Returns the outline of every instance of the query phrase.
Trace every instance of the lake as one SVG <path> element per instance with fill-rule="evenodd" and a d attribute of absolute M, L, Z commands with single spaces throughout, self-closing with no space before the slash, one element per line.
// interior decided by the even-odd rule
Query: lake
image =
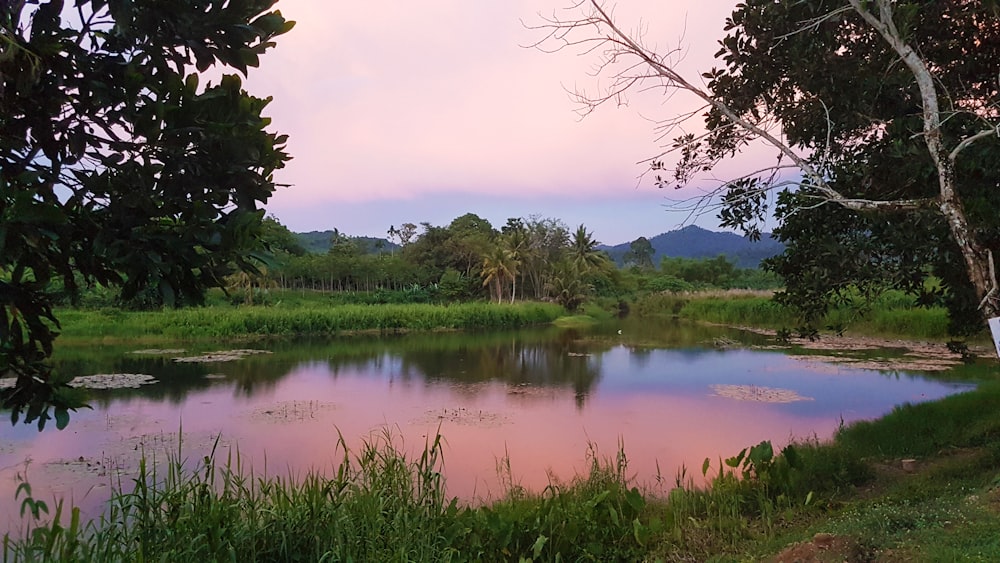
<path fill-rule="evenodd" d="M 343 456 L 337 437 L 354 449 L 364 440 L 389 435 L 400 450 L 419 453 L 438 431 L 444 438 L 444 472 L 448 493 L 473 502 L 498 497 L 505 489 L 497 471 L 499 461 L 508 460 L 514 482 L 537 491 L 554 479 L 566 480 L 588 468 L 588 450 L 612 459 L 623 444 L 630 472 L 639 484 L 654 484 L 657 474 L 671 483 L 682 464 L 697 474 L 705 458 L 729 457 L 744 447 L 769 439 L 778 447 L 795 438 L 829 439 L 841 423 L 877 417 L 901 403 L 931 400 L 972 387 L 912 373 L 859 369 L 766 347 L 773 339 L 738 330 L 672 321 L 626 320 L 583 330 L 547 328 L 505 332 L 415 334 L 189 345 L 184 349 L 139 350 L 132 346 L 63 346 L 57 351 L 56 368 L 81 375 L 128 374 L 151 376 L 155 381 L 134 389 L 94 390 L 89 409 L 74 413 L 68 429 L 37 431 L 34 426 L 3 427 L 0 459 L 0 527 L 14 530 L 20 527 L 14 495 L 19 475 L 26 475 L 36 498 L 50 502 L 57 497 L 81 507 L 86 517 L 97 517 L 110 493 L 112 479 L 129 483 L 142 452 L 161 461 L 180 450 L 192 467 L 216 444 L 222 460 L 238 450 L 245 467 L 272 475 L 301 475 L 308 470 L 330 471 Z"/>

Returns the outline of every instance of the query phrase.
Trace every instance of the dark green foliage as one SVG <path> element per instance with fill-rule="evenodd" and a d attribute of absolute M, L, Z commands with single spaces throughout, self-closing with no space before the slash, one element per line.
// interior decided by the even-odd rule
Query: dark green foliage
<path fill-rule="evenodd" d="M 952 334 L 965 335 L 983 329 L 981 308 L 956 239 L 971 239 L 984 249 L 971 260 L 986 264 L 986 250 L 1000 251 L 1000 200 L 996 195 L 1000 178 L 994 165 L 1000 152 L 997 135 L 984 136 L 958 154 L 947 155 L 966 138 L 993 127 L 998 96 L 996 80 L 1000 43 L 1000 28 L 982 23 L 996 21 L 995 9 L 987 3 L 961 0 L 892 3 L 894 23 L 931 71 L 942 112 L 940 161 L 953 162 L 956 193 L 971 226 L 962 233 L 954 233 L 939 205 L 946 199 L 941 189 L 939 169 L 930 155 L 924 130 L 924 103 L 913 74 L 887 42 L 854 10 L 840 1 L 784 2 L 753 0 L 739 5 L 726 25 L 727 34 L 717 55 L 725 67 L 706 73 L 712 93 L 738 115 L 751 122 L 779 123 L 789 145 L 808 158 L 829 187 L 848 199 L 879 201 L 923 201 L 924 205 L 880 212 L 852 212 L 834 203 L 825 203 L 814 179 L 778 197 L 776 214 L 781 224 L 774 232 L 787 247 L 783 256 L 770 260 L 767 267 L 784 277 L 787 289 L 780 300 L 800 309 L 807 324 L 854 295 L 866 300 L 889 288 L 904 290 L 924 304 L 946 305 L 950 313 Z M 725 126 L 731 119 L 715 108 L 709 114 L 706 125 L 716 130 L 687 163 L 689 173 L 741 150 L 753 135 Z M 752 231 L 763 215 L 746 196 L 749 187 L 766 189 L 781 178 L 764 175 L 728 185 L 722 221 Z M 927 289 L 930 275 L 940 282 L 933 292 Z M 875 13 L 880 10 L 872 3 L 862 3 Z"/>
<path fill-rule="evenodd" d="M 547 285 L 547 290 L 552 299 L 570 312 L 575 312 L 585 300 L 591 289 L 586 283 L 582 275 L 573 262 L 563 261 L 554 266 Z"/>
<path fill-rule="evenodd" d="M 644 237 L 640 237 L 630 243 L 628 251 L 622 257 L 624 265 L 632 265 L 641 269 L 646 268 L 653 268 L 653 259 L 654 251 L 653 247 L 648 239 Z"/>
<path fill-rule="evenodd" d="M 652 292 L 666 292 L 664 291 L 675 292 L 692 291 L 696 288 L 692 283 L 670 274 L 665 274 L 653 277 L 644 285 L 643 289 Z"/>
<path fill-rule="evenodd" d="M 137 3 L 80 0 L 64 13 L 62 0 L 5 3 L 0 8 L 0 270 L 0 373 L 12 370 L 19 376 L 16 388 L 3 392 L 3 407 L 11 409 L 11 420 L 45 421 L 49 404 L 56 407 L 57 421 L 64 421 L 67 404 L 43 364 L 58 328 L 50 310 L 49 284 L 59 281 L 66 294 L 74 298 L 80 285 L 119 286 L 126 302 L 150 291 L 143 299 L 168 306 L 202 300 L 204 287 L 219 285 L 232 266 L 251 270 L 263 213 L 260 208 L 275 189 L 271 174 L 290 158 L 284 151 L 286 137 L 268 131 L 269 119 L 261 115 L 269 101 L 246 94 L 238 75 L 223 75 L 217 84 L 200 85 L 198 72 L 214 67 L 235 69 L 244 75 L 273 44 L 273 39 L 293 27 L 277 12 L 269 12 L 273 0 L 209 0 L 197 3 L 180 0 Z"/>
<path fill-rule="evenodd" d="M 335 230 L 328 230 L 324 231 L 314 231 L 298 233 L 293 233 L 298 243 L 307 252 L 318 254 L 324 254 L 329 251 L 335 234 L 340 234 Z M 348 237 L 356 241 L 363 254 L 393 253 L 399 251 L 401 246 L 383 238 L 360 236 Z"/>

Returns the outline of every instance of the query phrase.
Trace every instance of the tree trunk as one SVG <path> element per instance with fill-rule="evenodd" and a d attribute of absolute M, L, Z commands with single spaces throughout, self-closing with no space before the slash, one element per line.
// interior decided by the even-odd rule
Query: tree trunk
<path fill-rule="evenodd" d="M 941 201 L 939 207 L 948 223 L 952 238 L 958 246 L 964 260 L 969 279 L 980 301 L 980 311 L 985 319 L 1000 316 L 1000 301 L 998 297 L 992 253 L 980 244 L 968 222 L 960 199 L 956 196 Z M 953 177 L 943 177 L 942 182 L 953 183 Z M 954 193 L 953 188 L 947 192 Z"/>

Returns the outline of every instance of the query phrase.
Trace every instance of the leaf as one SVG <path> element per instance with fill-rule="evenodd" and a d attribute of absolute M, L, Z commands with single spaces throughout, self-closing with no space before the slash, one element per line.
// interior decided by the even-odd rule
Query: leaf
<path fill-rule="evenodd" d="M 68 426 L 70 419 L 69 411 L 65 408 L 60 407 L 55 409 L 54 416 L 55 414 L 56 425 L 58 430 L 63 430 Z"/>
<path fill-rule="evenodd" d="M 540 534 L 532 546 L 532 550 L 533 558 L 538 558 L 544 548 L 549 539 L 544 535 Z"/>
<path fill-rule="evenodd" d="M 747 452 L 746 447 L 735 456 L 725 459 L 725 463 L 728 467 L 735 468 L 740 466 L 744 460 Z"/>

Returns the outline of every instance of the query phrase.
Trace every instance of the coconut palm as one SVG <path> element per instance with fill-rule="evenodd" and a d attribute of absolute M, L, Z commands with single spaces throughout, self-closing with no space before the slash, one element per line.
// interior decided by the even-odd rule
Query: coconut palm
<path fill-rule="evenodd" d="M 504 290 L 507 281 L 516 279 L 519 263 L 512 254 L 502 245 L 495 245 L 484 258 L 481 275 L 484 279 L 483 285 L 491 287 L 491 293 L 495 295 L 498 303 L 502 302 Z M 511 300 L 513 301 L 513 285 Z"/>
<path fill-rule="evenodd" d="M 500 242 L 501 246 L 508 255 L 509 261 L 514 267 L 511 277 L 511 302 L 515 300 L 518 278 L 523 276 L 521 266 L 528 257 L 529 251 L 529 237 L 526 229 L 522 228 L 510 230 L 503 235 Z"/>
<path fill-rule="evenodd" d="M 573 261 L 564 260 L 556 264 L 546 286 L 548 295 L 554 300 L 571 312 L 576 311 L 586 298 L 587 294 L 591 291 L 591 287 L 583 281 L 582 275 Z"/>
<path fill-rule="evenodd" d="M 570 260 L 576 267 L 580 273 L 584 273 L 594 270 L 600 270 L 606 268 L 609 262 L 606 254 L 596 248 L 598 241 L 594 240 L 591 233 L 590 234 L 582 223 L 572 235 L 570 247 Z"/>

